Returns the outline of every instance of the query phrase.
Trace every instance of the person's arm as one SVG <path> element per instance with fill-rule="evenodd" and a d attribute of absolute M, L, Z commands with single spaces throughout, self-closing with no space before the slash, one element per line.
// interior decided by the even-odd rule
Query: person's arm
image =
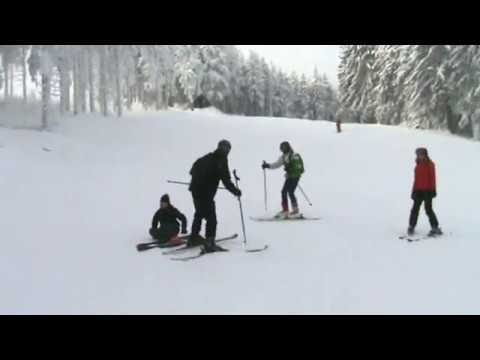
<path fill-rule="evenodd" d="M 282 155 L 276 162 L 269 164 L 269 168 L 272 169 L 277 169 L 284 165 L 284 156 Z"/>
<path fill-rule="evenodd" d="M 157 229 L 158 227 L 159 222 L 161 221 L 159 219 L 160 211 L 159 209 L 155 214 L 152 220 L 151 230 L 152 229 Z"/>
<path fill-rule="evenodd" d="M 416 174 L 417 172 L 415 167 L 414 172 L 414 178 L 412 188 L 411 195 L 411 199 L 414 200 L 415 200 L 415 192 L 416 178 Z"/>
<path fill-rule="evenodd" d="M 182 234 L 186 234 L 187 232 L 187 220 L 184 214 L 182 213 L 177 209 L 175 209 L 175 214 L 176 218 L 180 220 L 181 222 Z"/>
<path fill-rule="evenodd" d="M 432 161 L 431 168 L 431 181 L 433 189 L 433 194 L 435 198 L 437 194 L 436 195 L 437 190 L 436 185 L 436 172 L 435 165 Z"/>
<path fill-rule="evenodd" d="M 219 162 L 219 169 L 220 178 L 226 189 L 234 195 L 237 196 L 241 196 L 241 191 L 232 183 L 231 178 L 230 172 L 228 164 L 228 160 L 223 160 Z"/>

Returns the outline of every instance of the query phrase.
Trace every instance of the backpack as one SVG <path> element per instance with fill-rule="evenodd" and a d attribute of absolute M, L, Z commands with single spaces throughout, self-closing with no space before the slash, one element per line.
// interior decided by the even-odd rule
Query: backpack
<path fill-rule="evenodd" d="M 302 158 L 300 154 L 296 153 L 292 153 L 290 157 L 289 161 L 285 167 L 288 176 L 293 177 L 300 177 L 305 172 L 304 163 Z"/>

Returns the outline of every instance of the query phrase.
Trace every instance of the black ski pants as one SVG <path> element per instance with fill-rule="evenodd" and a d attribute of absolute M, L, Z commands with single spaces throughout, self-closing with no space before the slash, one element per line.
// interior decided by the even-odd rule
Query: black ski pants
<path fill-rule="evenodd" d="M 289 197 L 293 208 L 294 208 L 298 207 L 298 203 L 295 194 L 296 189 L 298 185 L 300 178 L 287 178 L 281 192 L 282 200 L 282 206 L 284 210 L 288 210 L 288 197 Z"/>
<path fill-rule="evenodd" d="M 424 191 L 415 191 L 412 196 L 414 202 L 413 206 L 411 210 L 409 223 L 410 227 L 415 228 L 417 224 L 420 209 L 423 203 L 425 203 L 425 210 L 432 228 L 438 228 L 439 224 L 438 220 L 432 206 L 433 196 L 432 192 Z"/>
<path fill-rule="evenodd" d="M 205 237 L 215 239 L 216 235 L 217 225 L 217 220 L 215 202 L 213 198 L 207 198 L 199 196 L 192 195 L 195 209 L 194 220 L 193 218 L 191 234 L 192 238 L 198 236 L 200 233 L 202 225 L 202 220 L 206 219 L 206 232 Z"/>

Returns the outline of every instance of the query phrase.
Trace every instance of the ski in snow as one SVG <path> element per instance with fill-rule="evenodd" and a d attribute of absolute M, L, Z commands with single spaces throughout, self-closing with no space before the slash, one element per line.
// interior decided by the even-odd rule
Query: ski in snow
<path fill-rule="evenodd" d="M 177 248 L 186 244 L 186 240 L 188 239 L 189 235 L 185 235 L 187 236 L 180 236 L 179 238 L 183 241 L 181 244 L 177 245 L 171 245 L 167 243 L 161 243 L 157 241 L 148 242 L 142 243 L 136 245 L 137 251 L 140 252 L 156 248 Z"/>
<path fill-rule="evenodd" d="M 250 217 L 251 220 L 259 222 L 281 222 L 302 221 L 317 221 L 321 220 L 321 218 L 315 217 L 307 217 L 302 214 L 302 215 L 294 217 L 281 218 L 279 217 Z"/>
<path fill-rule="evenodd" d="M 192 260 L 197 259 L 206 255 L 218 253 L 228 252 L 230 250 L 224 249 L 221 251 L 214 251 L 216 252 L 207 253 L 202 250 L 199 254 L 191 256 L 183 257 L 179 257 L 171 258 L 171 260 L 176 261 L 188 261 Z"/>
<path fill-rule="evenodd" d="M 177 257 L 171 258 L 171 260 L 176 261 L 188 261 L 197 259 L 206 255 L 212 254 L 225 252 L 229 252 L 229 250 L 225 249 L 223 250 L 225 251 L 218 251 L 210 253 L 206 253 L 202 251 L 199 254 L 191 256 L 183 257 Z M 264 251 L 268 249 L 268 245 L 266 245 L 262 248 L 254 249 L 245 249 L 246 254 L 247 253 L 256 253 Z"/>
<path fill-rule="evenodd" d="M 270 246 L 266 245 L 262 248 L 252 249 L 245 249 L 245 252 L 249 253 L 253 253 L 260 252 L 267 250 L 269 247 Z"/>
<path fill-rule="evenodd" d="M 182 252 L 188 250 L 197 248 L 201 246 L 202 245 L 192 246 L 184 245 L 184 246 L 167 251 L 166 251 L 161 254 L 165 255 L 176 254 L 174 253 Z M 237 237 L 238 239 L 238 234 L 234 234 L 234 235 L 227 237 L 221 238 L 216 240 L 217 243 L 236 239 Z"/>
<path fill-rule="evenodd" d="M 417 242 L 429 239 L 442 237 L 443 235 L 443 234 L 441 235 L 422 235 L 418 236 L 412 235 L 413 236 L 406 235 L 400 236 L 399 239 L 401 240 L 405 240 L 409 242 Z"/>

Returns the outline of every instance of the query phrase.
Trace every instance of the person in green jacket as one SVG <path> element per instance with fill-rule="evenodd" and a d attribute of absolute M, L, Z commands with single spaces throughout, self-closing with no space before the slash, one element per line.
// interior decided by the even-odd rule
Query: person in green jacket
<path fill-rule="evenodd" d="M 278 218 L 286 218 L 290 216 L 294 217 L 300 215 L 297 199 L 295 195 L 295 191 L 304 172 L 304 166 L 302 158 L 299 153 L 295 153 L 289 142 L 281 142 L 280 149 L 282 154 L 276 162 L 270 164 L 264 161 L 262 165 L 262 169 L 277 169 L 283 166 L 286 173 L 285 177 L 286 177 L 285 183 L 282 189 L 281 195 L 282 199 L 282 211 L 275 216 Z M 292 208 L 292 212 L 289 212 L 289 207 L 288 198 L 290 198 Z"/>

